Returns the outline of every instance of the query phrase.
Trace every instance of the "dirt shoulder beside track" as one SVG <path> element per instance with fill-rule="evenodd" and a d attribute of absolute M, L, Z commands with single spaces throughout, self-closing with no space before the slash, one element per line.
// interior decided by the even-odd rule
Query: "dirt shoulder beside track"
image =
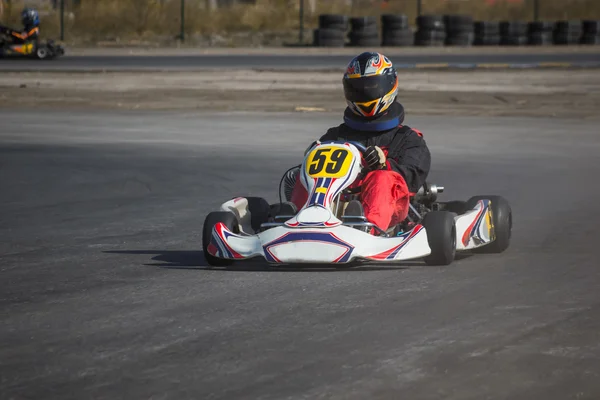
<path fill-rule="evenodd" d="M 213 71 L 170 73 L 141 72 L 87 73 L 5 73 L 0 76 L 0 107 L 42 107 L 114 109 L 200 110 L 293 111 L 343 111 L 344 105 L 339 73 L 258 72 L 260 71 Z M 542 116 L 588 118 L 600 118 L 600 70 L 531 70 L 479 71 L 401 71 L 400 76 L 402 90 L 398 96 L 410 114 Z"/>

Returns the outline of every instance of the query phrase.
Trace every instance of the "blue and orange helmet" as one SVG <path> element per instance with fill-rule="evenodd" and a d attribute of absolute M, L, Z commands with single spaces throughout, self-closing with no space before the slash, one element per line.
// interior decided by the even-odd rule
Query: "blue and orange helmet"
<path fill-rule="evenodd" d="M 21 14 L 22 22 L 22 24 L 28 29 L 30 29 L 39 26 L 40 22 L 39 16 L 38 12 L 34 9 L 30 8 L 24 8 Z"/>
<path fill-rule="evenodd" d="M 344 93 L 348 105 L 351 110 L 358 115 L 367 118 L 374 118 L 384 113 L 396 99 L 398 88 L 398 79 L 396 71 L 388 57 L 380 53 L 372 52 L 364 52 L 353 59 L 349 64 L 343 78 Z"/>

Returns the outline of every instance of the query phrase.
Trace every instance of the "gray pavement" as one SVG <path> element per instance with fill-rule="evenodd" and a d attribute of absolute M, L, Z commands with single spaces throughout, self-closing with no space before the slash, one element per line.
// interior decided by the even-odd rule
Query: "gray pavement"
<path fill-rule="evenodd" d="M 213 54 L 197 55 L 178 55 L 156 56 L 141 55 L 133 56 L 99 56 L 91 55 L 87 56 L 77 55 L 67 56 L 48 62 L 41 62 L 37 60 L 9 59 L 0 60 L 0 71 L 34 71 L 71 70 L 91 71 L 140 70 L 167 70 L 230 69 L 264 68 L 269 69 L 341 69 L 352 59 L 352 55 L 329 54 L 307 55 L 288 54 L 278 55 L 251 54 L 247 55 L 217 55 Z M 496 53 L 483 53 L 479 54 L 471 52 L 461 54 L 440 52 L 439 54 L 417 54 L 408 52 L 404 55 L 394 52 L 389 56 L 397 67 L 410 66 L 416 64 L 487 64 L 491 63 L 527 65 L 534 65 L 540 63 L 568 63 L 596 65 L 600 64 L 600 52 L 559 52 L 553 53 L 537 52 L 533 49 L 530 53 L 517 52 L 511 53 L 503 50 Z"/>
<path fill-rule="evenodd" d="M 597 124 L 583 120 L 442 117 L 410 118 L 405 122 L 423 131 L 433 153 L 431 181 L 446 186 L 445 199 L 492 193 L 504 194 L 513 204 L 515 226 L 512 247 L 502 255 L 479 255 L 462 259 L 447 267 L 428 267 L 414 262 L 404 266 L 333 270 L 269 269 L 259 263 L 226 270 L 206 270 L 200 245 L 203 216 L 232 195 L 259 195 L 273 202 L 281 171 L 297 162 L 308 142 L 341 119 L 328 114 L 200 114 L 0 111 L 0 344 L 0 398 L 5 399 L 391 399 L 598 399 L 600 395 L 600 300 L 597 246 L 599 219 L 597 212 L 600 143 Z"/>

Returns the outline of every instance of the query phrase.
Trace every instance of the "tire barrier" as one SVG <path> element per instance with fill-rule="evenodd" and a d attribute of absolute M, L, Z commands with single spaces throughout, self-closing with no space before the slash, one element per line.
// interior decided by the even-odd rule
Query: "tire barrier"
<path fill-rule="evenodd" d="M 358 17 L 350 18 L 350 30 L 349 37 L 350 41 L 349 45 L 356 47 L 376 47 L 380 45 L 379 34 L 376 17 L 372 17 Z"/>
<path fill-rule="evenodd" d="M 534 22 L 528 22 L 528 44 L 534 46 L 545 45 L 549 45 L 553 44 L 553 37 L 554 23 L 550 22 L 545 22 L 538 21 Z"/>
<path fill-rule="evenodd" d="M 554 45 L 570 45 L 579 44 L 582 37 L 583 29 L 582 25 L 582 21 L 558 21 L 555 25 L 553 33 Z"/>
<path fill-rule="evenodd" d="M 346 33 L 348 29 L 348 21 L 347 17 L 343 15 L 327 14 L 319 15 L 319 29 L 314 30 L 313 43 L 314 46 L 325 47 L 344 47 L 346 40 Z"/>
<path fill-rule="evenodd" d="M 319 16 L 319 28 L 314 30 L 313 45 L 323 47 L 342 47 L 346 46 L 365 47 L 392 46 L 396 47 L 417 46 L 508 46 L 575 45 L 600 45 L 600 20 L 566 20 L 554 22 L 544 21 L 527 22 L 519 21 L 503 21 L 499 22 L 481 21 L 474 22 L 469 15 L 421 15 L 416 18 L 417 30 L 413 35 L 407 16 L 403 14 L 384 14 L 380 16 L 381 30 L 381 39 L 379 30 L 377 17 L 370 16 L 349 18 L 344 15 L 324 14 Z"/>
<path fill-rule="evenodd" d="M 445 45 L 450 46 L 471 46 L 474 41 L 474 24 L 472 16 L 462 15 L 445 15 L 443 18 L 446 32 Z"/>
<path fill-rule="evenodd" d="M 600 44 L 600 20 L 584 20 L 582 25 L 583 29 L 583 34 L 580 43 L 586 45 L 596 45 Z"/>
<path fill-rule="evenodd" d="M 422 15 L 417 17 L 416 21 L 417 23 L 417 31 L 415 35 L 414 45 L 418 46 L 441 46 L 445 45 L 446 35 L 444 20 L 443 16 L 435 15 Z"/>
<path fill-rule="evenodd" d="M 519 21 L 503 21 L 499 23 L 500 35 L 500 45 L 509 46 L 519 46 L 526 45 L 528 41 L 527 31 L 528 27 L 527 23 Z"/>
<path fill-rule="evenodd" d="M 500 27 L 498 22 L 478 21 L 474 23 L 474 39 L 473 44 L 477 46 L 495 46 L 500 44 Z"/>
<path fill-rule="evenodd" d="M 414 45 L 414 36 L 410 28 L 407 16 L 402 14 L 397 15 L 389 14 L 385 14 L 381 16 L 382 32 L 382 39 L 381 46 L 394 46 L 401 47 Z"/>

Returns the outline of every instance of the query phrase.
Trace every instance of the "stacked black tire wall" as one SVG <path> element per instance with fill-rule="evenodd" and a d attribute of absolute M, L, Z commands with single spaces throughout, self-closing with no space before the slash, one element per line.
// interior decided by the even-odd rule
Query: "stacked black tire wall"
<path fill-rule="evenodd" d="M 596 45 L 600 44 L 600 21 L 596 20 L 587 20 L 583 22 L 583 34 L 580 43 L 587 45 Z"/>
<path fill-rule="evenodd" d="M 553 44 L 553 37 L 554 23 L 548 22 L 537 21 L 535 22 L 530 22 L 528 25 L 528 45 L 549 45 Z"/>
<path fill-rule="evenodd" d="M 511 46 L 517 46 L 526 45 L 528 42 L 527 30 L 528 28 L 527 23 L 519 21 L 501 21 L 500 24 L 500 45 Z"/>
<path fill-rule="evenodd" d="M 350 19 L 351 30 L 349 34 L 350 46 L 361 47 L 375 47 L 380 45 L 379 35 L 376 17 L 356 17 Z"/>
<path fill-rule="evenodd" d="M 382 32 L 382 39 L 381 46 L 412 46 L 414 43 L 414 37 L 408 23 L 408 17 L 402 14 L 398 15 L 386 14 L 381 16 Z"/>
<path fill-rule="evenodd" d="M 345 46 L 348 21 L 347 16 L 341 15 L 325 14 L 319 16 L 319 28 L 314 31 L 313 44 L 314 46 L 327 47 L 341 47 Z"/>
<path fill-rule="evenodd" d="M 474 40 L 472 44 L 482 46 L 497 46 L 500 42 L 500 27 L 498 22 L 478 21 L 474 23 Z"/>
<path fill-rule="evenodd" d="M 445 44 L 449 46 L 472 46 L 474 39 L 474 25 L 472 17 L 465 15 L 444 15 L 444 22 L 446 34 Z"/>
<path fill-rule="evenodd" d="M 566 45 L 579 44 L 582 37 L 582 21 L 558 21 L 555 25 L 553 34 L 554 44 L 559 45 Z"/>
<path fill-rule="evenodd" d="M 416 21 L 418 30 L 415 34 L 415 45 L 420 46 L 443 46 L 446 38 L 445 26 L 444 21 L 442 16 L 432 15 L 422 15 L 417 17 Z"/>

